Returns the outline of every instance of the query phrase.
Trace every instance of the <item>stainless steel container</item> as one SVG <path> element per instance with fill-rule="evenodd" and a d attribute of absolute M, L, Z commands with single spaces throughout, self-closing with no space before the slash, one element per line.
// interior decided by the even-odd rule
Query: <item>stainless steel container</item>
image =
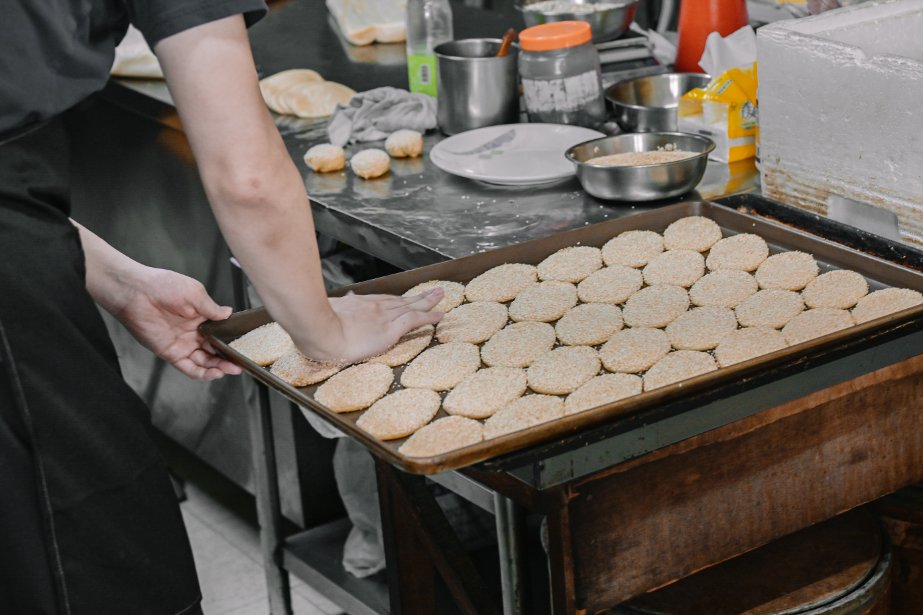
<path fill-rule="evenodd" d="M 677 130 L 677 109 L 681 96 L 692 89 L 705 87 L 711 79 L 708 75 L 692 73 L 668 73 L 625 80 L 609 87 L 605 93 L 606 99 L 613 105 L 615 119 L 621 128 L 628 132 L 671 132 Z"/>
<path fill-rule="evenodd" d="M 518 47 L 512 46 L 505 57 L 495 57 L 501 43 L 500 39 L 465 39 L 440 44 L 435 49 L 439 64 L 437 121 L 441 131 L 449 135 L 487 126 L 517 122 L 519 114 L 517 83 L 517 67 Z"/>
<path fill-rule="evenodd" d="M 548 11 L 544 7 L 547 3 L 540 0 L 525 0 L 516 4 L 516 9 L 521 10 L 526 27 L 560 21 L 584 21 L 590 24 L 592 31 L 592 39 L 594 43 L 609 41 L 619 37 L 629 28 L 635 16 L 638 0 L 619 1 L 605 0 L 574 0 L 574 9 L 567 11 Z"/>
<path fill-rule="evenodd" d="M 708 155 L 715 147 L 714 142 L 706 137 L 691 134 L 662 132 L 627 134 L 593 140 L 571 147 L 564 155 L 575 164 L 577 177 L 585 190 L 597 198 L 626 201 L 652 201 L 680 195 L 692 190 L 700 181 L 705 171 Z M 630 152 L 651 152 L 660 149 L 671 149 L 696 152 L 695 156 L 676 161 L 646 165 L 624 166 L 605 166 L 589 164 L 585 161 L 597 157 Z"/>

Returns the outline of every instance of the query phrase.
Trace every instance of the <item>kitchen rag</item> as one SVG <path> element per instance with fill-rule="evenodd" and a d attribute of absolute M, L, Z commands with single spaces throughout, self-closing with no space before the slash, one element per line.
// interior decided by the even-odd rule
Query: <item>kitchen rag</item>
<path fill-rule="evenodd" d="M 392 133 L 401 129 L 411 129 L 423 133 L 436 127 L 436 99 L 427 95 L 411 93 L 405 90 L 391 87 L 382 87 L 357 94 L 347 103 L 338 105 L 328 125 L 328 136 L 331 143 L 341 146 L 351 143 L 383 140 Z"/>

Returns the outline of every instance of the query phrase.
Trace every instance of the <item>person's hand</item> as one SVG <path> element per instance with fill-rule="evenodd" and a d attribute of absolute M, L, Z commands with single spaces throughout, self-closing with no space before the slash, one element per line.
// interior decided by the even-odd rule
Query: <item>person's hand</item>
<path fill-rule="evenodd" d="M 443 299 L 444 291 L 437 288 L 425 294 L 405 298 L 391 295 L 357 295 L 352 293 L 329 300 L 336 319 L 330 325 L 322 347 L 301 348 L 306 355 L 316 360 L 344 363 L 354 363 L 386 351 L 396 344 L 403 335 L 421 326 L 438 322 L 443 316 L 442 312 L 430 310 Z"/>
<path fill-rule="evenodd" d="M 203 380 L 213 380 L 223 376 L 241 374 L 241 368 L 217 355 L 197 328 L 205 320 L 224 320 L 230 316 L 231 308 L 217 305 L 198 281 L 173 271 L 144 267 L 134 270 L 130 280 L 125 280 L 124 292 L 116 305 L 106 306 L 144 346 L 191 378 Z"/>

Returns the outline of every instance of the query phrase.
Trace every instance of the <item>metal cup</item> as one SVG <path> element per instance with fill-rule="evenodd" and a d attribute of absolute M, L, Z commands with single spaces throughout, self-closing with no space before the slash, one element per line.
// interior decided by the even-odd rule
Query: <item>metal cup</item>
<path fill-rule="evenodd" d="M 439 64 L 437 117 L 439 128 L 446 134 L 451 135 L 480 127 L 519 122 L 519 106 L 517 86 L 517 63 L 518 47 L 511 46 L 506 56 L 495 57 L 501 43 L 501 39 L 464 39 L 440 44 L 435 49 Z"/>

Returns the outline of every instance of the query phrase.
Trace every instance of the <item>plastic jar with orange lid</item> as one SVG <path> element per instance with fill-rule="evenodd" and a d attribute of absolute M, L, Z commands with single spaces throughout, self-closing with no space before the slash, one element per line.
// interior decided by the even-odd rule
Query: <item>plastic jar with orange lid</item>
<path fill-rule="evenodd" d="M 519 70 L 522 82 L 525 105 L 530 121 L 596 127 L 606 120 L 606 110 L 601 83 L 600 63 L 596 49 L 592 44 L 592 33 L 589 23 L 577 21 L 565 21 L 544 24 L 525 29 L 520 34 Z"/>

